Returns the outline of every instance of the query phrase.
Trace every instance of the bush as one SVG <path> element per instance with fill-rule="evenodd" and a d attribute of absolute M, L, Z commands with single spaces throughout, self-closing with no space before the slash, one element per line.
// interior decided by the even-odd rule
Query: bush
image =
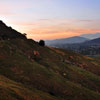
<path fill-rule="evenodd" d="M 40 40 L 39 43 L 40 46 L 45 46 L 45 41 L 44 40 Z"/>

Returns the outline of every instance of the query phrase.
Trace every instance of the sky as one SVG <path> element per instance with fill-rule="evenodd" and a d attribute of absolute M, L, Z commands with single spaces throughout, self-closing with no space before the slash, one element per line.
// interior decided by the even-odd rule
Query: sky
<path fill-rule="evenodd" d="M 8 26 L 12 26 L 12 27 L 20 32 L 25 33 L 26 33 L 28 38 L 31 38 L 35 40 L 46 39 L 51 39 L 64 38 L 78 35 L 82 34 L 95 33 L 100 32 L 100 0 L 0 0 L 0 20 L 3 20 Z"/>

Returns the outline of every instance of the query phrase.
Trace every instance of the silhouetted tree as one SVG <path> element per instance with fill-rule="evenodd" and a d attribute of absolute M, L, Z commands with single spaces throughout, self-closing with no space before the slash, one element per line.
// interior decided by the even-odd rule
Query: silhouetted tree
<path fill-rule="evenodd" d="M 45 46 L 45 41 L 44 40 L 40 40 L 39 43 L 40 46 Z"/>
<path fill-rule="evenodd" d="M 27 34 L 26 33 L 23 34 L 26 38 Z"/>

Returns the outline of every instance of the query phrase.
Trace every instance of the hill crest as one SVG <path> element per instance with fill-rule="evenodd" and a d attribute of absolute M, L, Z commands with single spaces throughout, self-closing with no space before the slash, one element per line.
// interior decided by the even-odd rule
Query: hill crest
<path fill-rule="evenodd" d="M 11 28 L 13 27 L 9 27 L 2 21 L 0 21 L 0 39 L 3 40 L 1 39 L 5 40 L 3 39 L 8 39 L 21 38 L 26 39 L 26 38 L 25 34 L 21 34 L 21 33 L 13 29 Z"/>

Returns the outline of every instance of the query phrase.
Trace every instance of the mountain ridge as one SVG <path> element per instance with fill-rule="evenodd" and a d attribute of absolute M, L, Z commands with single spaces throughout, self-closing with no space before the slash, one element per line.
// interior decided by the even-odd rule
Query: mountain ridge
<path fill-rule="evenodd" d="M 52 40 L 47 40 L 45 41 L 47 45 L 61 44 L 69 44 L 76 43 L 80 43 L 90 40 L 88 39 L 83 37 L 75 36 L 73 37 L 65 38 Z"/>
<path fill-rule="evenodd" d="M 21 34 L 21 33 L 13 29 L 11 28 L 13 27 L 9 27 L 2 21 L 0 21 L 0 29 L 1 27 L 0 32 L 0 39 L 10 39 L 19 38 L 26 39 L 26 38 L 25 34 Z"/>
<path fill-rule="evenodd" d="M 93 39 L 89 41 L 83 43 L 87 45 L 87 44 L 90 45 L 88 44 L 95 45 L 100 45 L 100 38 L 95 38 L 97 39 Z"/>
<path fill-rule="evenodd" d="M 100 37 L 100 33 L 91 33 L 93 34 L 89 33 L 91 34 L 87 34 L 79 35 L 82 37 L 91 39 L 95 39 Z"/>

